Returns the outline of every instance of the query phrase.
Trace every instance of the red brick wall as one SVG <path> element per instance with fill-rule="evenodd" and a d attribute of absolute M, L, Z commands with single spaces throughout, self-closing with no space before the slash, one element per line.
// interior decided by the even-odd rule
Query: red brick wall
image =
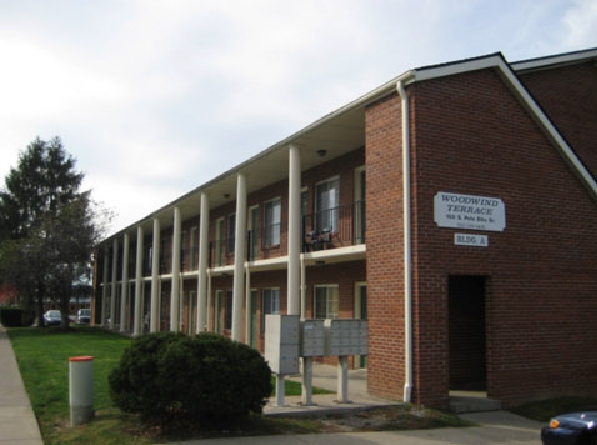
<path fill-rule="evenodd" d="M 448 343 L 447 281 L 450 274 L 487 276 L 486 301 L 487 373 L 488 396 L 501 400 L 507 406 L 518 401 L 564 393 L 597 394 L 597 356 L 587 353 L 597 346 L 594 328 L 597 322 L 596 274 L 597 208 L 586 190 L 495 72 L 485 70 L 416 84 L 408 89 L 414 97 L 412 116 L 414 121 L 412 178 L 416 192 L 413 198 L 413 298 L 415 333 L 415 400 L 430 405 L 445 406 L 447 402 L 449 370 Z M 502 232 L 479 232 L 489 236 L 489 248 L 454 246 L 454 233 L 463 231 L 437 227 L 434 221 L 433 198 L 438 191 L 489 196 L 502 199 L 506 207 L 506 229 Z M 372 260 L 383 254 L 375 252 L 381 247 L 396 250 L 393 243 L 371 243 L 368 232 L 368 277 L 372 299 L 383 290 L 371 277 L 379 275 Z M 381 166 L 374 164 L 376 148 L 367 146 L 368 181 Z M 384 327 L 391 330 L 396 321 L 389 317 L 375 332 L 382 333 Z M 371 366 L 389 359 L 389 351 L 379 357 L 371 360 Z M 376 235 L 373 219 L 368 227 Z M 367 193 L 374 194 L 373 184 Z"/>
<path fill-rule="evenodd" d="M 366 254 L 369 332 L 368 379 L 368 390 L 372 394 L 393 398 L 402 399 L 404 383 L 404 288 L 402 202 L 402 167 L 401 142 L 400 100 L 395 94 L 370 106 L 366 111 L 366 164 L 367 168 L 366 185 L 366 230 L 367 250 Z"/>
<path fill-rule="evenodd" d="M 520 74 L 520 78 L 531 93 L 540 103 L 547 114 L 558 127 L 561 133 L 574 148 L 593 173 L 597 176 L 597 151 L 596 147 L 597 135 L 597 75 L 597 67 L 594 61 L 579 64 Z"/>

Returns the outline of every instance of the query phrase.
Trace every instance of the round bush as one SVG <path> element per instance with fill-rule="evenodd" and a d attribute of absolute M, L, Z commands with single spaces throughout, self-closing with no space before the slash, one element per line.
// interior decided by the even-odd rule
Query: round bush
<path fill-rule="evenodd" d="M 144 422 L 158 423 L 164 427 L 174 424 L 187 423 L 206 425 L 223 422 L 228 424 L 236 422 L 251 413 L 260 413 L 271 392 L 271 370 L 259 352 L 245 345 L 215 334 L 203 333 L 193 338 L 179 333 L 161 332 L 137 338 L 123 355 L 119 364 L 109 375 L 110 394 L 115 405 L 125 412 L 138 413 Z"/>

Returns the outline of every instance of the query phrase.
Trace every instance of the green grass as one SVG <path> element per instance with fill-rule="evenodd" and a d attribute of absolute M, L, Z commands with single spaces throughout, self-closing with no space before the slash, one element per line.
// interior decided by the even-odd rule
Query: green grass
<path fill-rule="evenodd" d="M 537 401 L 529 402 L 512 408 L 511 412 L 528 418 L 534 420 L 547 422 L 553 417 L 562 414 L 586 410 L 597 410 L 597 398 L 591 397 L 567 396 Z"/>
<path fill-rule="evenodd" d="M 86 326 L 77 326 L 67 330 L 59 328 L 9 328 L 8 332 L 26 389 L 29 395 L 32 407 L 38 419 L 45 445 L 66 444 L 139 445 L 155 442 L 155 437 L 140 428 L 134 417 L 122 413 L 112 403 L 109 395 L 108 376 L 110 372 L 117 364 L 124 351 L 131 343 L 131 338 L 98 328 Z M 73 428 L 69 427 L 70 415 L 69 398 L 69 357 L 82 355 L 93 355 L 94 391 L 94 407 L 96 411 L 96 418 L 90 424 Z M 255 421 L 251 429 L 260 428 L 266 433 L 277 430 L 281 421 L 277 420 L 266 425 L 267 422 Z M 297 382 L 285 380 L 285 395 L 301 395 L 301 385 Z M 284 425 L 285 430 L 309 432 L 313 426 L 307 425 Z M 331 392 L 313 387 L 313 394 L 322 394 Z"/>

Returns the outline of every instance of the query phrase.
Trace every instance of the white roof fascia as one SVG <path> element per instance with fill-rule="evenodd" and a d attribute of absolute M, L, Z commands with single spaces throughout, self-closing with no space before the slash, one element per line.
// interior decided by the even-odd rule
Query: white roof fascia
<path fill-rule="evenodd" d="M 564 54 L 520 61 L 511 63 L 512 70 L 521 71 L 530 69 L 543 68 L 549 67 L 555 65 L 576 63 L 585 61 L 593 58 L 597 58 L 597 49 L 588 50 Z"/>

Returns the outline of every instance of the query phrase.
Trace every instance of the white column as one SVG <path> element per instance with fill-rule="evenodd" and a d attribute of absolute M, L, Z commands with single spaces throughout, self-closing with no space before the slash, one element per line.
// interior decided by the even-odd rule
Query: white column
<path fill-rule="evenodd" d="M 300 264 L 301 228 L 300 200 L 301 194 L 301 168 L 300 151 L 297 146 L 290 146 L 289 151 L 289 200 L 288 223 L 288 260 L 287 283 L 287 315 L 300 315 L 300 276 L 301 268 Z"/>
<path fill-rule="evenodd" d="M 137 226 L 136 258 L 135 283 L 135 298 L 134 321 L 134 336 L 138 336 L 142 334 L 143 320 L 143 310 L 142 273 L 143 247 L 143 230 L 141 226 Z"/>
<path fill-rule="evenodd" d="M 152 255 L 151 276 L 151 291 L 150 314 L 150 332 L 158 332 L 160 329 L 160 298 L 161 292 L 159 276 L 159 269 L 160 265 L 159 261 L 160 253 L 160 221 L 156 218 L 153 225 Z"/>
<path fill-rule="evenodd" d="M 116 289 L 117 283 L 116 279 L 117 271 L 117 264 L 118 244 L 118 240 L 114 238 L 113 244 L 112 267 L 112 284 L 111 289 L 110 312 L 110 319 L 109 328 L 114 330 L 115 326 L 115 321 L 116 299 L 117 294 Z"/>
<path fill-rule="evenodd" d="M 244 286 L 244 265 L 245 261 L 246 225 L 246 182 L 244 174 L 237 174 L 237 181 L 236 206 L 235 248 L 235 256 L 233 288 L 232 326 L 232 330 L 231 334 L 232 340 L 241 341 L 242 312 L 242 306 Z"/>
<path fill-rule="evenodd" d="M 197 282 L 197 311 L 196 332 L 199 333 L 207 329 L 207 319 L 208 315 L 206 306 L 207 296 L 207 267 L 209 251 L 208 249 L 209 241 L 208 239 L 210 214 L 209 205 L 209 196 L 203 192 L 201 195 L 200 213 L 199 254 L 199 270 Z"/>
<path fill-rule="evenodd" d="M 123 256 L 122 273 L 121 290 L 120 313 L 120 332 L 127 330 L 127 321 L 126 312 L 128 296 L 128 263 L 129 259 L 130 239 L 129 234 L 124 234 Z"/>
<path fill-rule="evenodd" d="M 108 249 L 105 245 L 104 250 L 103 278 L 102 299 L 101 312 L 100 325 L 104 326 L 106 322 L 107 298 L 107 291 L 108 283 L 107 279 L 108 273 L 108 262 L 109 260 Z"/>
<path fill-rule="evenodd" d="M 180 305 L 180 252 L 181 232 L 180 209 L 178 206 L 174 208 L 174 221 L 172 247 L 172 276 L 171 285 L 170 308 L 170 331 L 175 332 L 180 331 L 179 319 Z"/>

